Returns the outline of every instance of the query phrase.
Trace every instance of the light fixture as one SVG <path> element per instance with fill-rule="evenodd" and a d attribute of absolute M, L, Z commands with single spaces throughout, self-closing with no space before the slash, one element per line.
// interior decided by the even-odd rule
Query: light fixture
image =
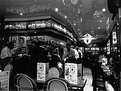
<path fill-rule="evenodd" d="M 67 16 L 64 16 L 64 18 L 67 18 Z"/>
<path fill-rule="evenodd" d="M 80 39 L 83 40 L 86 45 L 87 43 L 87 45 L 91 43 L 92 40 L 97 39 L 95 38 L 89 34 L 87 33 L 83 36 L 84 37 Z"/>
<path fill-rule="evenodd" d="M 55 8 L 55 10 L 57 13 L 59 9 L 57 8 Z"/>
<path fill-rule="evenodd" d="M 102 20 L 99 21 L 102 22 Z"/>
<path fill-rule="evenodd" d="M 99 26 L 98 29 L 101 29 Z"/>
<path fill-rule="evenodd" d="M 101 10 L 104 12 L 107 10 L 104 8 Z"/>
<path fill-rule="evenodd" d="M 20 15 L 23 15 L 23 13 L 20 13 Z"/>
<path fill-rule="evenodd" d="M 76 25 L 76 23 L 73 24 Z"/>

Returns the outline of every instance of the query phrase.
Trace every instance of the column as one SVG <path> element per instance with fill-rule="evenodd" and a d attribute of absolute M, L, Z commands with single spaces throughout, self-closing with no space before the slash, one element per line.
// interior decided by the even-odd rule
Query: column
<path fill-rule="evenodd" d="M 118 56 L 120 56 L 119 58 L 119 60 L 121 64 L 121 54 L 120 53 L 121 53 L 121 7 L 118 10 L 119 13 L 118 14 L 119 14 L 119 28 L 118 28 L 119 30 L 118 31 L 119 34 L 118 34 L 118 44 L 119 46 L 118 46 L 119 52 L 118 53 L 120 54 Z M 120 91 L 121 91 L 121 70 L 120 70 Z M 121 5 L 121 2 L 120 5 Z M 120 69 L 121 69 L 121 68 Z"/>

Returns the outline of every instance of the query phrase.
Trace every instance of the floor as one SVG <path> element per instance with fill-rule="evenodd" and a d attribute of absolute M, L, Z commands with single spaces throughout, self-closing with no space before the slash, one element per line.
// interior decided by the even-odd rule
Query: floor
<path fill-rule="evenodd" d="M 92 77 L 91 70 L 89 68 L 83 67 L 83 78 L 88 80 L 87 81 L 87 82 L 84 88 L 84 91 L 93 91 L 92 82 Z"/>

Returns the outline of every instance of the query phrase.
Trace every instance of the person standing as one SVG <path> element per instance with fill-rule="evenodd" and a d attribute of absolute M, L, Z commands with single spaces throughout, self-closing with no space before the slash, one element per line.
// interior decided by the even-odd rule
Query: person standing
<path fill-rule="evenodd" d="M 66 47 L 64 51 L 63 60 L 67 62 L 68 62 L 68 61 L 73 63 L 73 62 L 79 58 L 79 54 L 77 50 L 74 48 L 72 46 L 70 42 L 67 42 Z"/>

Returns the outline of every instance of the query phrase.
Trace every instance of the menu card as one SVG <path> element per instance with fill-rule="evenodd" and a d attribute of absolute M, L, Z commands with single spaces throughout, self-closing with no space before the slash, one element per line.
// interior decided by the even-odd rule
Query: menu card
<path fill-rule="evenodd" d="M 70 63 L 65 63 L 65 78 L 69 83 L 73 84 L 77 84 L 78 82 L 77 73 L 77 68 L 78 70 L 77 65 L 78 64 Z"/>
<path fill-rule="evenodd" d="M 37 65 L 37 82 L 45 82 L 46 80 L 46 78 L 48 67 L 49 64 L 47 63 L 38 62 Z"/>

